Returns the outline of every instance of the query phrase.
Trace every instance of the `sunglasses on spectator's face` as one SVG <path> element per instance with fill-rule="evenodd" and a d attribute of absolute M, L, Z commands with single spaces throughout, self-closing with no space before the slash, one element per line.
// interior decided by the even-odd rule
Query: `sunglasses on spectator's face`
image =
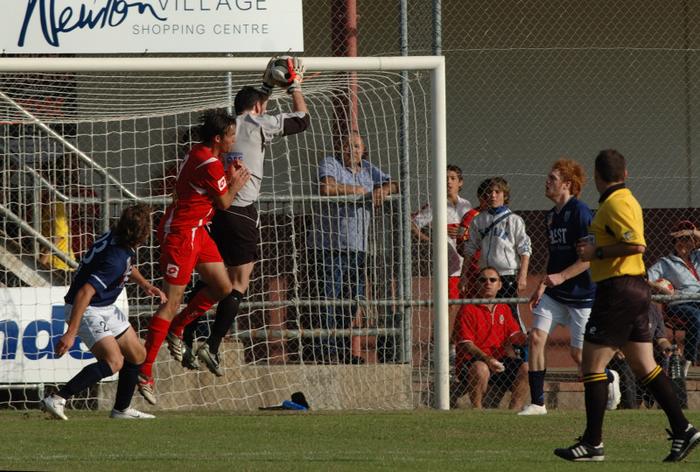
<path fill-rule="evenodd" d="M 488 277 L 482 276 L 477 279 L 481 282 L 484 283 L 488 282 L 495 283 L 499 281 L 499 278 L 497 277 Z"/>

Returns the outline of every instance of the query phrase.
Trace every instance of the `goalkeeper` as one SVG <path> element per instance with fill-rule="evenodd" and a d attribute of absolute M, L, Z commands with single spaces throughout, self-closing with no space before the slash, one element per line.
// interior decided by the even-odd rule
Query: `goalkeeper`
<path fill-rule="evenodd" d="M 219 302 L 214 323 L 207 342 L 200 345 L 195 354 L 192 349 L 197 322 L 192 324 L 213 305 L 189 305 L 173 320 L 168 338 L 170 353 L 187 368 L 197 368 L 197 359 L 205 363 L 208 369 L 217 376 L 223 376 L 219 354 L 220 343 L 231 327 L 238 313 L 240 304 L 249 286 L 250 277 L 255 263 L 259 258 L 259 219 L 255 203 L 258 199 L 263 178 L 263 167 L 266 148 L 275 137 L 291 135 L 305 131 L 311 122 L 301 86 L 304 70 L 302 59 L 289 57 L 272 59 L 264 72 L 262 85 L 259 89 L 249 86 L 243 87 L 237 94 L 234 100 L 236 115 L 237 140 L 230 155 L 226 157 L 230 165 L 236 165 L 240 159 L 250 171 L 251 178 L 240 191 L 229 208 L 217 211 L 212 222 L 211 233 L 225 262 L 233 288 L 232 292 Z M 267 114 L 266 110 L 269 97 L 275 84 L 283 86 L 292 100 L 292 113 Z M 286 59 L 285 79 L 280 73 L 279 64 Z M 205 285 L 199 281 L 192 291 L 197 292 Z"/>

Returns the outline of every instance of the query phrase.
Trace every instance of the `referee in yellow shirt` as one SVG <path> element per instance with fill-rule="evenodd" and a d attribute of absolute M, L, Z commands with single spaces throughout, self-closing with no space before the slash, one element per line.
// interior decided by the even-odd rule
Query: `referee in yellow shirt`
<path fill-rule="evenodd" d="M 681 462 L 700 441 L 700 432 L 691 425 L 683 413 L 667 376 L 656 363 L 653 357 L 648 313 L 651 299 L 649 287 L 645 279 L 645 268 L 642 257 L 646 247 L 642 209 L 624 182 L 627 177 L 625 158 L 616 150 L 604 150 L 599 153 L 595 162 L 595 184 L 600 194 L 599 207 L 592 221 L 588 238 L 578 242 L 577 251 L 582 261 L 590 261 L 591 278 L 597 283 L 597 292 L 584 337 L 582 366 L 587 423 L 585 432 L 577 443 L 567 448 L 556 449 L 554 453 L 561 458 L 572 461 L 603 461 L 602 428 L 607 399 L 608 383 L 605 368 L 618 348 L 622 350 L 639 383 L 647 387 L 668 417 L 672 433 L 671 451 L 664 462 Z"/>

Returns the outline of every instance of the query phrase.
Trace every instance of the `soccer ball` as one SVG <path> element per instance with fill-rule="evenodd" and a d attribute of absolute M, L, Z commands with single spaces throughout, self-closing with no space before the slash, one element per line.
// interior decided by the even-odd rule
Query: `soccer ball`
<path fill-rule="evenodd" d="M 655 281 L 655 284 L 660 285 L 667 289 L 668 290 L 672 293 L 676 290 L 675 289 L 673 285 L 672 285 L 670 281 L 664 278 L 660 278 Z"/>
<path fill-rule="evenodd" d="M 288 61 L 288 56 L 284 56 L 273 59 L 268 66 L 268 76 L 274 84 L 280 87 L 288 87 L 292 82 L 292 74 L 290 73 L 290 69 Z"/>

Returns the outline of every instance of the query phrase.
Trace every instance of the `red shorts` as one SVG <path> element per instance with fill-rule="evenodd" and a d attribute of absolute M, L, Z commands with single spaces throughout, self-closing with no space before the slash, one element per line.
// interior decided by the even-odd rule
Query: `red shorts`
<path fill-rule="evenodd" d="M 460 299 L 461 295 L 459 287 L 460 280 L 461 276 L 450 276 L 448 280 L 448 298 L 451 300 Z"/>
<path fill-rule="evenodd" d="M 161 245 L 160 267 L 164 280 L 172 285 L 187 285 L 190 280 L 193 271 L 196 265 L 202 263 L 208 263 L 223 262 L 216 245 L 204 227 L 198 227 L 194 231 L 172 232 L 165 235 L 160 232 L 159 237 Z"/>

